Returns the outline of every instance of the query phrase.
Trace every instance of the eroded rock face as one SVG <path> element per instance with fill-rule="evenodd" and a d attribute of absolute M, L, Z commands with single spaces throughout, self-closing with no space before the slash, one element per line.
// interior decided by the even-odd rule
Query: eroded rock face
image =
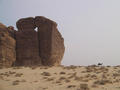
<path fill-rule="evenodd" d="M 52 65 L 57 65 L 55 66 L 60 65 L 61 65 L 61 61 L 64 55 L 65 50 L 64 43 L 64 39 L 62 37 L 60 33 L 57 29 L 57 27 L 53 27 L 52 33 L 51 37 L 52 35 L 52 41 L 51 45 L 52 47 L 51 52 L 51 56 L 49 60 L 49 61 L 51 64 Z"/>
<path fill-rule="evenodd" d="M 40 52 L 40 56 L 42 60 L 43 65 L 57 66 L 61 64 L 61 61 L 63 57 L 65 49 L 64 44 L 64 40 L 61 35 L 57 29 L 57 24 L 53 21 L 41 16 L 37 16 L 36 18 L 35 16 L 35 24 L 38 28 L 39 45 Z"/>
<path fill-rule="evenodd" d="M 6 29 L 7 27 L 3 24 L 0 22 L 0 29 Z"/>
<path fill-rule="evenodd" d="M 39 65 L 52 66 L 56 66 L 61 65 L 61 61 L 63 57 L 65 49 L 64 44 L 64 40 L 61 35 L 57 28 L 57 26 L 56 22 L 41 16 L 38 16 L 34 18 L 33 17 L 23 18 L 17 21 L 16 25 L 18 29 L 18 31 L 16 31 L 15 32 L 14 27 L 11 26 L 7 27 L 4 25 L 0 23 L 0 62 L 1 66 L 9 67 L 13 65 L 18 66 L 28 66 Z M 37 28 L 37 31 L 35 31 L 35 28 Z"/>
<path fill-rule="evenodd" d="M 25 19 L 20 19 L 17 23 L 18 32 L 16 32 L 16 50 L 17 58 L 16 65 L 20 65 L 25 66 L 23 65 L 27 66 L 36 65 L 41 65 L 41 60 L 39 54 L 39 48 L 38 35 L 36 31 L 34 30 L 35 28 L 34 23 L 34 19 L 32 18 L 23 18 Z"/>
<path fill-rule="evenodd" d="M 11 67 L 16 60 L 16 42 L 14 38 L 13 38 L 9 32 L 9 29 L 8 28 L 4 26 L 4 28 L 2 25 L 2 29 L 0 24 L 0 26 L 0 67 Z"/>
<path fill-rule="evenodd" d="M 36 27 L 34 23 L 34 18 L 33 17 L 29 17 L 27 18 L 23 18 L 17 21 L 16 24 L 17 27 L 19 31 L 32 30 L 30 29 L 34 30 Z"/>
<path fill-rule="evenodd" d="M 15 35 L 16 32 L 13 26 L 8 26 L 7 28 L 10 36 L 14 38 L 16 38 Z"/>

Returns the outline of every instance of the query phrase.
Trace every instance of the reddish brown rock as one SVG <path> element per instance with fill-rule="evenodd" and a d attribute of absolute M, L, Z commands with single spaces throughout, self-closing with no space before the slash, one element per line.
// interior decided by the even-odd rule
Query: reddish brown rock
<path fill-rule="evenodd" d="M 7 28 L 10 36 L 14 38 L 15 38 L 15 35 L 16 31 L 13 26 L 8 26 Z"/>
<path fill-rule="evenodd" d="M 26 18 L 23 18 L 17 21 L 16 25 L 19 31 L 32 30 L 30 29 L 34 30 L 36 27 L 34 23 L 34 18 L 30 17 Z"/>
<path fill-rule="evenodd" d="M 18 31 L 16 31 L 15 32 L 14 27 L 11 26 L 7 27 L 4 25 L 0 23 L 0 62 L 1 66 L 9 67 L 13 65 L 20 66 L 26 66 L 41 65 L 52 66 L 56 66 L 61 65 L 61 61 L 63 57 L 65 49 L 64 44 L 64 40 L 61 35 L 57 28 L 57 24 L 53 21 L 44 17 L 40 16 L 36 16 L 38 17 L 32 18 L 33 17 L 25 18 L 21 19 L 17 21 L 16 26 L 17 24 Z M 39 31 L 35 31 L 35 28 L 39 29 L 37 30 Z"/>
<path fill-rule="evenodd" d="M 12 31 L 14 31 L 14 27 L 12 26 L 8 26 L 7 28 Z"/>
<path fill-rule="evenodd" d="M 8 29 L 7 30 L 7 26 L 6 28 L 4 24 L 4 27 L 1 23 L 0 25 L 0 67 L 11 67 L 14 62 L 15 62 L 16 58 L 16 49 L 15 51 L 16 47 L 16 42 L 14 38 L 12 37 L 11 36 Z"/>
<path fill-rule="evenodd" d="M 3 24 L 0 22 L 0 29 L 6 29 L 7 27 Z"/>
<path fill-rule="evenodd" d="M 57 24 L 53 21 L 41 16 L 37 16 L 36 18 L 35 16 L 35 23 L 36 27 L 38 27 L 39 44 L 40 54 L 40 56 L 42 60 L 43 65 L 53 66 L 57 66 L 61 64 L 61 61 L 63 57 L 65 48 L 64 45 L 64 41 L 61 35 L 57 29 Z"/>
<path fill-rule="evenodd" d="M 41 65 L 41 60 L 39 54 L 39 49 L 38 36 L 37 32 L 33 29 L 35 29 L 34 24 L 34 19 L 32 18 L 23 18 L 25 19 L 20 19 L 17 23 L 18 32 L 16 32 L 16 50 L 17 58 L 16 65 L 28 66 L 35 65 Z"/>

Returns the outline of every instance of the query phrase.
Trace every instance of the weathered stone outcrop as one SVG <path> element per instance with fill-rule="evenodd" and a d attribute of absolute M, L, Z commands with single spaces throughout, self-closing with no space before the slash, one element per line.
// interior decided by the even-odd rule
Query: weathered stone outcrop
<path fill-rule="evenodd" d="M 16 49 L 15 51 L 16 47 L 16 42 L 14 38 L 12 37 L 10 32 L 13 32 L 14 30 L 13 31 L 9 31 L 9 29 L 4 25 L 0 24 L 0 67 L 11 67 L 14 62 L 15 62 L 16 58 Z"/>
<path fill-rule="evenodd" d="M 34 18 L 33 17 L 23 18 L 17 21 L 16 25 L 18 29 L 18 31 L 15 31 L 13 26 L 6 27 L 5 25 L 1 24 L 0 25 L 0 60 L 1 66 L 9 67 L 13 65 L 20 66 L 28 66 L 39 65 L 52 66 L 56 66 L 61 65 L 61 61 L 63 57 L 65 49 L 64 44 L 64 40 L 61 35 L 57 28 L 57 26 L 56 22 L 41 16 L 38 16 Z M 34 30 L 37 28 L 37 31 Z"/>
<path fill-rule="evenodd" d="M 14 38 L 15 38 L 15 34 L 16 32 L 13 26 L 8 26 L 7 28 L 10 36 Z"/>
<path fill-rule="evenodd" d="M 7 27 L 3 24 L 0 22 L 0 29 L 6 29 Z"/>
<path fill-rule="evenodd" d="M 28 66 L 33 65 L 41 65 L 41 60 L 39 54 L 39 49 L 38 36 L 37 32 L 33 29 L 35 29 L 34 23 L 34 19 L 32 18 L 24 18 L 26 19 L 21 19 L 16 23 L 18 30 L 18 32 L 16 32 L 16 52 L 17 58 L 16 65 L 30 65 Z"/>
<path fill-rule="evenodd" d="M 62 56 L 63 58 L 65 48 L 64 47 L 64 41 L 61 35 L 57 29 L 57 24 L 53 21 L 41 16 L 37 16 L 36 18 L 35 16 L 35 23 L 36 27 L 38 27 L 39 44 L 40 54 L 40 58 L 41 56 L 43 65 L 54 65 L 56 66 L 61 64 Z"/>
<path fill-rule="evenodd" d="M 18 29 L 18 30 L 23 31 L 31 29 L 30 30 L 32 29 L 33 31 L 36 27 L 34 24 L 34 18 L 30 17 L 26 18 L 23 18 L 17 21 L 16 25 Z"/>

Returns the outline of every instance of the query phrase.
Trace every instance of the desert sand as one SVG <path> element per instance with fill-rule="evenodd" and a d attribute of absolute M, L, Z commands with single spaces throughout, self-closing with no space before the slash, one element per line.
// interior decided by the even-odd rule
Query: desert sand
<path fill-rule="evenodd" d="M 90 66 L 70 66 L 48 67 L 36 67 L 38 66 L 30 67 L 18 67 L 4 68 L 0 69 L 0 90 L 120 90 L 120 66 L 100 66 L 92 65 Z"/>

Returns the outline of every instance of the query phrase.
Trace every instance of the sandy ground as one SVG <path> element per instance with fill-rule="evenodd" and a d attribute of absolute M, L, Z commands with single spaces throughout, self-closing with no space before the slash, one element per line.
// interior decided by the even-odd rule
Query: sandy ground
<path fill-rule="evenodd" d="M 58 67 L 16 67 L 0 69 L 0 90 L 120 90 L 120 66 L 96 66 L 92 65 L 94 66 L 70 66 L 66 67 L 62 66 Z"/>

